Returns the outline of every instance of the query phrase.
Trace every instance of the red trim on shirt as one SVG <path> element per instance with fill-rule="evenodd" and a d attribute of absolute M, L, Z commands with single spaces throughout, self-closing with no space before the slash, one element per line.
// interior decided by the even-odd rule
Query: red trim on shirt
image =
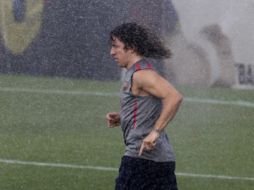
<path fill-rule="evenodd" d="M 152 64 L 151 63 L 147 63 L 147 68 L 149 69 L 153 69 Z"/>
<path fill-rule="evenodd" d="M 137 118 L 138 104 L 137 98 L 135 98 L 134 106 L 133 117 L 134 123 L 133 128 L 135 129 L 137 126 Z"/>
<path fill-rule="evenodd" d="M 135 66 L 135 71 L 141 70 L 141 66 L 138 62 Z"/>

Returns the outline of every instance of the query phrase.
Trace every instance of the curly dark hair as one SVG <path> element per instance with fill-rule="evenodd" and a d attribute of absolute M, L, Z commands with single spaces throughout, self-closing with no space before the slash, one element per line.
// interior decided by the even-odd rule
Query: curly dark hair
<path fill-rule="evenodd" d="M 145 57 L 158 59 L 169 58 L 171 57 L 171 53 L 170 49 L 166 48 L 159 38 L 153 33 L 148 29 L 134 22 L 132 23 L 125 23 L 121 25 L 118 26 L 110 32 L 110 40 L 113 41 L 115 37 L 125 44 L 125 49 L 131 48 L 132 49 L 138 54 Z"/>

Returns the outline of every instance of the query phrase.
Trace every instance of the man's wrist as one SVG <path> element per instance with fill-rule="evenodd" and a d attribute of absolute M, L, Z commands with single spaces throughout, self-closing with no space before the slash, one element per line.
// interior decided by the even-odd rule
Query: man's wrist
<path fill-rule="evenodd" d="M 157 128 L 153 128 L 153 131 L 159 134 L 161 133 L 161 130 Z"/>

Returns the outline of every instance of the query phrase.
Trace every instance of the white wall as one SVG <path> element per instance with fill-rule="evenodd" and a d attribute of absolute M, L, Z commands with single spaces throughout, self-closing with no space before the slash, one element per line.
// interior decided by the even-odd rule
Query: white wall
<path fill-rule="evenodd" d="M 253 65 L 252 70 L 252 76 L 254 81 L 254 52 L 253 54 L 254 46 L 254 0 L 172 0 L 173 3 L 178 13 L 180 21 L 182 32 L 187 41 L 191 43 L 193 42 L 199 44 L 203 47 L 208 46 L 208 45 L 204 43 L 204 40 L 200 34 L 200 30 L 205 26 L 212 24 L 218 24 L 221 28 L 223 32 L 230 40 L 234 59 L 234 62 L 239 63 L 237 62 L 243 63 L 247 65 Z M 209 50 L 208 54 L 212 54 L 214 53 L 208 49 L 211 47 L 207 47 L 207 50 Z M 216 71 L 216 67 L 212 66 L 214 71 Z M 210 62 L 216 61 L 216 59 L 212 60 Z M 250 86 L 254 86 L 254 84 L 250 84 Z M 216 76 L 214 73 L 211 75 Z M 238 71 L 236 70 L 236 76 Z"/>

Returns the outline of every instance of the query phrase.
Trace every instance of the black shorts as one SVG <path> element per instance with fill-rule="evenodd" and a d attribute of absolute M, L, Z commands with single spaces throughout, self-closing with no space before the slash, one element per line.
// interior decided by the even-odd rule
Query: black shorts
<path fill-rule="evenodd" d="M 177 190 L 177 183 L 175 173 L 175 162 L 154 162 L 154 161 L 137 158 L 127 157 L 129 156 L 124 156 L 122 159 L 121 165 L 119 169 L 119 175 L 116 180 L 115 190 Z"/>

